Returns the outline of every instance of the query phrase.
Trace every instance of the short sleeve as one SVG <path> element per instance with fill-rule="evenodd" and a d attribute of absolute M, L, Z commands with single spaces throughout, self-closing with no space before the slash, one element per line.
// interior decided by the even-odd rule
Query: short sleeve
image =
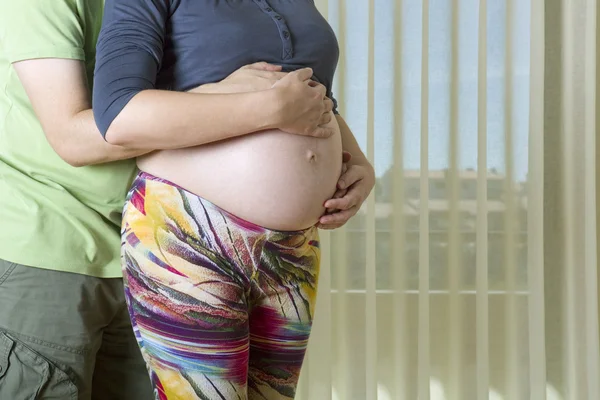
<path fill-rule="evenodd" d="M 84 42 L 85 44 L 83 20 L 78 13 L 78 8 L 75 0 L 1 0 L 0 5 L 0 49 L 11 63 L 30 59 L 45 58 L 62 58 L 80 60 L 85 60 Z"/>
<path fill-rule="evenodd" d="M 111 124 L 133 97 L 143 90 L 154 89 L 158 72 L 162 61 L 166 27 L 170 6 L 169 0 L 106 0 L 104 19 L 96 49 L 96 67 L 94 76 L 93 109 L 96 122 L 101 133 L 105 136 Z"/>

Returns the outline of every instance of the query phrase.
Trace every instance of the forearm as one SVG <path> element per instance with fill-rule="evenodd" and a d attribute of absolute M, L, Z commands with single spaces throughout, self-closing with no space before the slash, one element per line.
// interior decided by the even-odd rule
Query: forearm
<path fill-rule="evenodd" d="M 120 146 L 112 145 L 103 140 L 99 133 L 93 117 L 92 109 L 88 109 L 80 112 L 73 116 L 67 123 L 61 136 L 53 135 L 59 140 L 49 140 L 52 146 L 59 155 L 70 164 L 77 167 L 104 163 L 133 158 L 148 153 L 150 150 L 144 150 L 128 148 Z"/>
<path fill-rule="evenodd" d="M 352 132 L 350 128 L 345 121 L 340 115 L 336 115 L 336 119 L 337 119 L 340 130 L 342 142 L 342 146 L 343 150 L 349 152 L 352 157 L 350 163 L 366 165 L 372 168 L 370 163 L 365 155 L 362 151 Z"/>
<path fill-rule="evenodd" d="M 196 146 L 244 135 L 273 127 L 274 114 L 272 104 L 274 100 L 270 90 L 247 93 L 212 94 L 202 93 L 185 93 L 155 90 L 145 90 L 134 96 L 113 121 L 106 134 L 106 140 L 113 144 L 129 147 L 152 149 L 172 149 Z"/>
<path fill-rule="evenodd" d="M 109 144 L 98 134 L 98 130 L 94 120 L 92 110 L 86 110 L 77 114 L 72 121 L 72 128 L 75 133 L 67 135 L 76 140 L 64 140 L 63 147 L 69 152 L 71 160 L 71 164 L 78 166 L 98 164 L 115 161 L 133 158 L 149 153 L 148 148 L 143 150 Z M 216 83 L 206 84 L 192 90 L 190 93 L 221 94 L 228 93 L 239 93 L 247 90 L 239 85 L 218 82 Z"/>
<path fill-rule="evenodd" d="M 32 59 L 12 64 L 24 88 L 49 143 L 58 155 L 66 162 L 77 167 L 114 161 L 135 157 L 148 151 L 128 149 L 108 144 L 102 139 L 94 120 L 87 83 L 87 76 L 83 62 L 77 60 L 61 59 Z"/>

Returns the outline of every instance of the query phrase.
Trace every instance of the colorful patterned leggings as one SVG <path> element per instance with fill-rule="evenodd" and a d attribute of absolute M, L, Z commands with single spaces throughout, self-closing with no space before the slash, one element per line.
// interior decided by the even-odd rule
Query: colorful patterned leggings
<path fill-rule="evenodd" d="M 266 229 L 242 220 L 199 197 L 171 183 L 141 172 L 133 184 L 125 206 L 122 239 L 122 252 L 127 301 L 136 336 L 149 369 L 157 400 L 293 399 L 311 328 L 317 288 L 319 257 L 318 233 L 316 228 L 295 232 L 282 232 Z"/>

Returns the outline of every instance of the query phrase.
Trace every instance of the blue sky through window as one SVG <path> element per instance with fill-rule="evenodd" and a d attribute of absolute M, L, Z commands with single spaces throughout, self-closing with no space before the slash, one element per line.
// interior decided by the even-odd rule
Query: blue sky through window
<path fill-rule="evenodd" d="M 429 165 L 432 170 L 447 168 L 450 106 L 451 14 L 451 0 L 430 0 L 430 131 Z M 394 0 L 375 0 L 375 129 L 376 135 L 375 154 L 377 175 L 381 176 L 392 164 L 393 133 L 394 37 Z M 459 96 L 460 166 L 464 169 L 477 167 L 477 105 L 478 31 L 479 0 L 460 0 L 460 73 Z M 418 169 L 420 165 L 420 137 L 422 0 L 404 0 L 403 28 L 404 158 L 406 169 Z M 346 39 L 347 47 L 343 50 L 346 66 L 346 80 L 345 84 L 346 104 L 345 117 L 353 128 L 362 147 L 366 149 L 368 41 L 368 2 L 361 0 L 347 0 Z M 505 120 L 505 71 L 506 0 L 488 0 L 488 169 L 505 170 L 504 134 Z M 512 100 L 513 112 L 513 158 L 516 180 L 526 180 L 528 158 L 529 90 L 530 2 L 514 2 L 514 26 L 513 61 L 514 91 Z M 339 16 L 335 7 L 330 7 L 329 16 L 335 29 Z"/>

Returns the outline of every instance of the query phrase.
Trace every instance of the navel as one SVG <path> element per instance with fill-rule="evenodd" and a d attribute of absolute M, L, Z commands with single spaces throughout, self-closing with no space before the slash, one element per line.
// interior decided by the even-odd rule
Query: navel
<path fill-rule="evenodd" d="M 317 161 L 317 156 L 315 152 L 311 150 L 307 150 L 306 154 L 307 160 L 311 163 L 313 163 Z"/>

